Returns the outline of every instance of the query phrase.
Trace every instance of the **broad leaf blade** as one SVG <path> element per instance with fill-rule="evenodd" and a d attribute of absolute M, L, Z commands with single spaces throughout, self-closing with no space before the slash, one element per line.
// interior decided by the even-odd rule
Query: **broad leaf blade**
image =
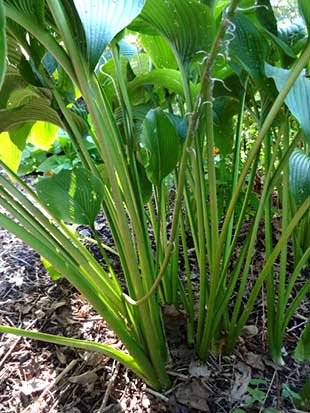
<path fill-rule="evenodd" d="M 180 153 L 180 140 L 176 130 L 167 116 L 160 108 L 149 111 L 144 121 L 140 144 L 141 146 L 142 160 L 149 180 L 155 185 L 159 185 L 162 181 L 175 167 L 179 159 Z"/>
<path fill-rule="evenodd" d="M 45 204 L 47 208 L 56 218 L 69 222 L 79 224 L 84 224 L 92 226 L 99 211 L 103 196 L 102 182 L 87 170 L 82 168 L 77 168 L 70 171 L 66 170 L 61 172 L 57 175 L 43 179 L 36 185 L 37 192 L 40 199 Z"/>
<path fill-rule="evenodd" d="M 297 206 L 302 205 L 306 198 L 310 196 L 310 157 L 309 157 L 299 149 L 295 149 L 290 158 L 289 163 L 289 180 L 290 192 Z"/>
<path fill-rule="evenodd" d="M 59 127 L 47 122 L 40 122 L 35 123 L 32 128 L 31 131 L 29 142 L 38 148 L 44 150 L 48 151 L 54 142 L 56 138 Z"/>
<path fill-rule="evenodd" d="M 146 22 L 166 39 L 172 48 L 179 56 L 183 62 L 187 63 L 199 52 L 206 52 L 211 48 L 215 33 L 215 22 L 211 14 L 209 7 L 196 0 L 148 0 L 140 17 Z"/>
<path fill-rule="evenodd" d="M 78 13 L 84 29 L 87 43 L 88 53 L 88 59 L 91 72 L 94 70 L 104 50 L 114 37 L 130 23 L 141 11 L 146 0 L 74 0 L 74 4 Z"/>
<path fill-rule="evenodd" d="M 0 90 L 1 90 L 3 83 L 5 75 L 6 67 L 6 54 L 7 50 L 6 39 L 6 25 L 5 12 L 4 7 L 2 1 L 0 4 Z"/>
<path fill-rule="evenodd" d="M 159 36 L 152 36 L 144 34 L 145 35 L 140 35 L 140 40 L 142 44 L 148 55 L 152 61 L 155 67 L 159 69 L 177 69 L 177 63 L 172 51 L 167 42 L 163 37 Z"/>
<path fill-rule="evenodd" d="M 233 40 L 230 42 L 229 51 L 231 56 L 252 78 L 259 86 L 264 87 L 263 77 L 264 79 L 264 63 L 267 53 L 267 45 L 264 38 L 260 33 L 256 27 L 247 17 L 240 13 L 238 13 L 233 17 L 233 22 L 236 27 Z"/>
<path fill-rule="evenodd" d="M 36 20 L 42 25 L 44 25 L 45 19 L 45 0 L 4 0 L 4 3 L 16 8 L 17 11 Z"/>
<path fill-rule="evenodd" d="M 20 125 L 26 122 L 34 121 L 40 121 L 52 123 L 58 126 L 64 128 L 60 118 L 55 110 L 51 108 L 49 100 L 44 98 L 32 98 L 27 104 L 14 108 L 15 109 L 0 110 L 0 132 L 7 131 L 13 131 L 20 127 Z"/>
<path fill-rule="evenodd" d="M 291 112 L 296 118 L 299 122 L 307 140 L 310 144 L 310 108 L 309 104 L 310 98 L 310 79 L 306 75 L 305 69 L 303 70 L 288 94 L 285 100 L 285 102 Z M 274 79 L 277 89 L 280 92 L 283 88 L 289 78 L 291 71 L 265 64 L 265 69 L 266 75 Z"/>

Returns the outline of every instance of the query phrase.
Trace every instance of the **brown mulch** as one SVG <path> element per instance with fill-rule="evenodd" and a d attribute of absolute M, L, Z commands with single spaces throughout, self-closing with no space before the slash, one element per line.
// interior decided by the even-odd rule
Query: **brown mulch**
<path fill-rule="evenodd" d="M 169 371 L 173 385 L 167 393 L 158 394 L 147 388 L 143 382 L 122 366 L 103 356 L 7 335 L 0 335 L 0 412 L 43 413 L 164 412 L 186 413 L 190 412 L 229 413 L 237 409 L 250 413 L 292 413 L 297 411 L 292 391 L 299 392 L 310 375 L 310 363 L 297 364 L 291 356 L 299 336 L 309 317 L 309 298 L 302 304 L 289 326 L 283 351 L 286 364 L 283 368 L 275 365 L 268 355 L 266 343 L 266 311 L 264 291 L 261 296 L 234 352 L 230 357 L 210 356 L 206 363 L 199 362 L 195 356 L 194 350 L 186 346 L 184 324 L 168 326 L 167 333 L 171 351 L 171 364 Z M 0 229 L 0 324 L 102 342 L 121 349 L 122 344 L 91 307 L 65 280 L 52 281 L 42 265 L 38 255 L 6 231 Z M 111 238 L 102 218 L 98 225 L 103 241 L 109 243 Z M 247 403 L 251 390 L 262 400 Z M 263 260 L 258 248 L 256 258 L 257 264 Z M 168 307 L 168 317 L 175 310 Z M 87 229 L 81 227 L 80 231 L 87 235 Z M 261 381 L 253 383 L 253 378 Z"/>

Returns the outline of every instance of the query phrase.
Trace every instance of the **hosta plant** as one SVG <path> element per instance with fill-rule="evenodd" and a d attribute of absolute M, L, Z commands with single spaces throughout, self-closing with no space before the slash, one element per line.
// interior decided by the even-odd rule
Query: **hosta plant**
<path fill-rule="evenodd" d="M 285 329 L 295 310 L 309 289 L 307 283 L 289 303 L 294 284 L 309 255 L 308 250 L 298 259 L 285 296 L 287 241 L 309 209 L 309 196 L 303 197 L 289 216 L 289 158 L 302 133 L 291 136 L 287 131 L 287 113 L 283 101 L 306 129 L 288 102 L 297 85 L 310 58 L 310 46 L 306 41 L 299 50 L 281 38 L 269 2 L 237 0 L 226 1 L 178 0 L 0 0 L 0 206 L 0 224 L 38 251 L 46 265 L 69 280 L 89 301 L 122 341 L 126 351 L 117 350 L 106 345 L 1 326 L 0 331 L 102 353 L 120 361 L 156 389 L 167 388 L 170 384 L 166 368 L 169 356 L 161 307 L 164 303 L 182 306 L 187 315 L 188 341 L 205 360 L 210 351 L 231 351 L 254 306 L 256 300 L 265 282 L 268 289 L 269 342 L 273 358 L 281 362 L 281 345 Z M 55 129 L 65 131 L 79 160 L 79 165 L 41 178 L 33 191 L 16 173 L 27 141 L 54 141 Z M 110 260 L 107 247 L 101 243 L 94 222 L 101 209 L 107 219 L 126 284 L 124 291 Z M 247 286 L 260 220 L 265 217 L 265 261 L 253 285 Z M 247 234 L 237 257 L 234 252 L 243 224 L 247 220 L 253 185 L 260 167 L 264 172 L 264 181 Z M 272 210 L 269 197 L 278 188 L 284 209 L 282 231 L 277 243 L 272 245 Z M 100 265 L 78 238 L 69 224 L 88 225 L 99 248 L 104 264 Z M 193 243 L 200 279 L 198 314 L 195 318 L 188 240 Z M 241 154 L 247 116 L 255 123 L 256 138 Z M 273 264 L 280 254 L 281 259 L 280 287 L 277 293 L 274 287 Z M 226 185 L 218 185 L 223 158 L 231 178 Z M 140 49 L 128 44 L 125 36 L 133 33 Z M 185 277 L 179 277 L 179 257 L 184 263 Z M 89 149 L 90 140 L 95 147 L 96 157 Z M 285 62 L 285 76 L 277 66 Z"/>

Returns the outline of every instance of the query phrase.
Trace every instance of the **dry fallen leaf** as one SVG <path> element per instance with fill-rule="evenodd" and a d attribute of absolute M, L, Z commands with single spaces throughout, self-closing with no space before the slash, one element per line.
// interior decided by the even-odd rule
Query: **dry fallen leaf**
<path fill-rule="evenodd" d="M 37 378 L 34 378 L 28 381 L 22 381 L 22 385 L 20 389 L 23 394 L 27 396 L 28 396 L 34 393 L 39 392 L 45 389 L 49 384 L 49 382 L 45 381 L 42 380 Z"/>
<path fill-rule="evenodd" d="M 247 392 L 247 389 L 251 379 L 251 368 L 244 363 L 242 362 L 238 362 L 235 367 L 235 377 L 232 389 L 230 395 L 232 401 L 234 402 L 243 400 L 244 396 Z"/>
<path fill-rule="evenodd" d="M 244 326 L 241 332 L 241 336 L 245 338 L 249 338 L 257 336 L 259 331 L 256 325 L 247 325 L 245 326 Z"/>
<path fill-rule="evenodd" d="M 200 361 L 192 361 L 190 364 L 189 368 L 189 372 L 191 377 L 203 377 L 205 378 L 210 376 L 210 372 L 206 364 Z"/>
<path fill-rule="evenodd" d="M 245 357 L 245 361 L 250 367 L 255 368 L 260 370 L 264 370 L 265 368 L 265 364 L 264 366 L 262 355 L 256 354 L 252 352 L 248 352 Z"/>
<path fill-rule="evenodd" d="M 94 372 L 96 371 L 88 371 L 80 375 L 70 377 L 68 380 L 70 380 L 68 381 L 75 384 L 88 385 L 94 383 L 98 380 L 98 375 Z"/>
<path fill-rule="evenodd" d="M 183 385 L 177 388 L 176 394 L 176 398 L 179 403 L 191 408 L 196 409 L 201 412 L 205 412 L 210 413 L 210 410 L 207 402 L 208 398 L 208 394 L 206 388 L 201 384 L 199 380 L 193 380 L 191 383 Z"/>

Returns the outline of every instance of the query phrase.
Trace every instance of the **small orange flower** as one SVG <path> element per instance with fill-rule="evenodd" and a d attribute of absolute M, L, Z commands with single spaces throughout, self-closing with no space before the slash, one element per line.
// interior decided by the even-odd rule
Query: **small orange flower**
<path fill-rule="evenodd" d="M 214 147 L 214 155 L 218 155 L 220 152 L 219 148 L 218 147 Z"/>

